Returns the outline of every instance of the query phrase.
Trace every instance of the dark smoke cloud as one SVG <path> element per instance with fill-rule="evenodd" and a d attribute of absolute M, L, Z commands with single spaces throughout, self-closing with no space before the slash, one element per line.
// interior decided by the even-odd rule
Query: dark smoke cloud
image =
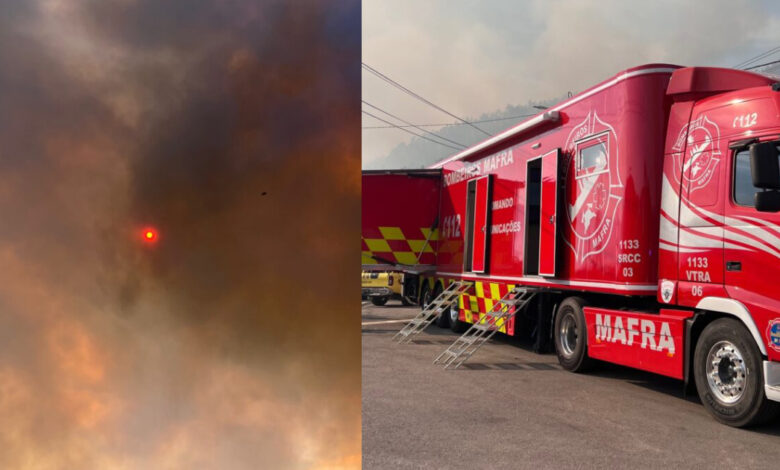
<path fill-rule="evenodd" d="M 359 9 L 357 2 L 189 1 L 124 0 L 68 2 L 55 0 L 23 2 L 0 0 L 0 295 L 0 468 L 321 468 L 360 465 L 360 343 L 356 308 L 357 264 L 352 262 L 359 215 L 358 147 Z M 150 225 L 160 231 L 157 243 L 144 244 L 140 231 Z"/>

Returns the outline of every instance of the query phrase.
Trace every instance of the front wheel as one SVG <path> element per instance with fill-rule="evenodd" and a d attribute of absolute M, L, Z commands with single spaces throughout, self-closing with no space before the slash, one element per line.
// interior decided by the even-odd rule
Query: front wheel
<path fill-rule="evenodd" d="M 389 297 L 385 296 L 374 296 L 376 297 L 371 297 L 371 301 L 373 305 L 378 306 L 384 306 L 387 302 Z"/>
<path fill-rule="evenodd" d="M 555 347 L 559 362 L 564 369 L 574 372 L 584 372 L 592 366 L 593 360 L 587 356 L 587 333 L 583 310 L 586 301 L 578 297 L 569 297 L 560 304 L 555 317 L 554 334 Z"/>
<path fill-rule="evenodd" d="M 745 427 L 763 423 L 776 417 L 780 411 L 780 404 L 770 400 L 765 396 L 762 369 L 763 358 L 752 336 L 740 321 L 729 318 L 723 318 L 714 321 L 705 327 L 697 341 L 694 357 L 694 376 L 699 396 L 706 409 L 717 420 L 725 424 L 736 427 Z"/>

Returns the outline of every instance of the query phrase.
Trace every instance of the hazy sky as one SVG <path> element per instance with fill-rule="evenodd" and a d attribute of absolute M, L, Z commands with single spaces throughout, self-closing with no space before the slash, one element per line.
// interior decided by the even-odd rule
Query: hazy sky
<path fill-rule="evenodd" d="M 769 0 L 647 1 L 601 0 L 496 0 L 484 1 L 462 0 L 365 0 L 362 13 L 363 61 L 436 104 L 464 119 L 532 100 L 547 99 L 582 90 L 626 68 L 644 63 L 663 62 L 685 65 L 732 66 L 780 45 L 780 3 Z M 412 123 L 448 123 L 454 120 L 388 85 L 368 72 L 362 71 L 363 100 Z M 385 155 L 396 145 L 413 138 L 398 129 L 362 130 L 362 150 L 364 162 Z M 373 118 L 363 115 L 363 126 L 384 125 Z M 766 59 L 780 58 L 780 52 Z"/>
<path fill-rule="evenodd" d="M 251 0 L 207 1 L 175 0 L 0 0 L 0 323 L 0 468 L 25 470 L 96 469 L 301 469 L 360 468 L 360 345 L 357 248 L 360 214 L 359 150 L 357 141 L 360 39 L 358 2 Z M 156 244 L 142 241 L 142 229 L 149 224 L 160 231 Z"/>

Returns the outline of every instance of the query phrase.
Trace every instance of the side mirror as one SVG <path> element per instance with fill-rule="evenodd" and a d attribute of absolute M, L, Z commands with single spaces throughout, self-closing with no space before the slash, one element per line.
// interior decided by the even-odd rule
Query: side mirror
<path fill-rule="evenodd" d="M 771 190 L 769 191 L 764 191 L 756 192 L 754 196 L 755 207 L 757 211 L 766 212 L 776 212 L 780 211 L 780 192 Z"/>
<path fill-rule="evenodd" d="M 754 187 L 767 189 L 780 189 L 780 166 L 778 160 L 778 142 L 764 142 L 753 144 L 749 147 L 751 172 Z"/>

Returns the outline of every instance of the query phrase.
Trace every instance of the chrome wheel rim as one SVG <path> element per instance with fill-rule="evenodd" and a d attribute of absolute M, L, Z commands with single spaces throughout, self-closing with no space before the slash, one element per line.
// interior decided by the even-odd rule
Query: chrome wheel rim
<path fill-rule="evenodd" d="M 561 351 L 565 357 L 569 357 L 573 355 L 576 348 L 578 336 L 576 321 L 571 313 L 566 313 L 561 321 L 559 333 Z"/>
<path fill-rule="evenodd" d="M 736 403 L 742 396 L 745 388 L 747 371 L 741 351 L 732 343 L 728 341 L 721 341 L 712 346 L 707 356 L 706 367 L 706 373 L 709 389 L 718 400 L 726 404 Z"/>

